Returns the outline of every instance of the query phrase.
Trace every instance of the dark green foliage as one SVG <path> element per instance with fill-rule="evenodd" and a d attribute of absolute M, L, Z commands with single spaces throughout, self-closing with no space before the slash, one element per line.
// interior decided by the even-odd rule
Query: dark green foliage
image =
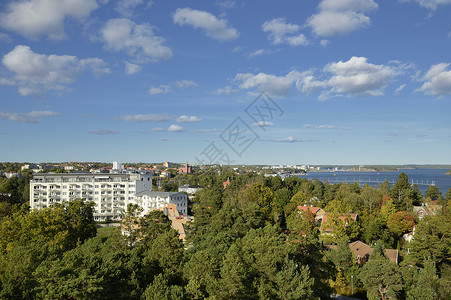
<path fill-rule="evenodd" d="M 395 205 L 398 210 L 403 210 L 405 211 L 411 208 L 413 201 L 412 189 L 411 188 L 408 177 L 403 171 L 398 177 L 398 179 L 390 191 L 390 196 L 393 200 Z"/>
<path fill-rule="evenodd" d="M 415 237 L 409 246 L 410 250 L 410 254 L 406 256 L 406 262 L 410 264 L 414 264 L 418 266 L 422 265 L 427 257 L 431 257 L 434 262 L 439 266 L 442 264 L 451 264 L 451 212 L 449 208 L 443 212 L 431 217 L 426 215 L 416 227 Z"/>
<path fill-rule="evenodd" d="M 397 264 L 389 261 L 383 254 L 383 248 L 381 243 L 378 243 L 375 247 L 369 261 L 364 266 L 359 275 L 360 280 L 367 291 L 367 295 L 369 300 L 378 299 L 399 299 L 403 288 L 402 276 L 399 268 Z"/>
<path fill-rule="evenodd" d="M 412 300 L 436 300 L 440 299 L 439 292 L 439 279 L 436 273 L 436 265 L 431 259 L 427 259 L 424 263 L 424 267 L 415 273 L 413 280 L 413 285 L 407 293 L 407 299 Z"/>
<path fill-rule="evenodd" d="M 248 234 L 241 240 L 232 245 L 226 255 L 223 267 L 221 270 L 221 292 L 220 297 L 226 299 L 286 299 L 287 295 L 280 292 L 283 291 L 290 291 L 293 295 L 297 295 L 297 299 L 310 299 L 314 298 L 312 289 L 314 281 L 309 275 L 308 267 L 301 265 L 295 261 L 291 261 L 290 257 L 293 257 L 296 248 L 286 244 L 286 237 L 278 232 L 277 227 L 267 226 L 254 230 L 250 230 Z"/>
<path fill-rule="evenodd" d="M 432 185 L 430 185 L 427 189 L 425 193 L 425 197 L 429 197 L 431 200 L 435 200 L 440 199 L 443 197 L 441 192 L 440 191 L 439 187 Z"/>

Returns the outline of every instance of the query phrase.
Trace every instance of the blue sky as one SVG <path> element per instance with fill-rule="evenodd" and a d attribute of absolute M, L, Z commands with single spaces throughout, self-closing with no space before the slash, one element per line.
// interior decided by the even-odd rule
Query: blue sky
<path fill-rule="evenodd" d="M 451 0 L 410 0 L 387 1 L 367 0 L 203 1 L 93 0 L 25 0 L 0 2 L 0 161 L 39 162 L 88 161 L 157 162 L 161 161 L 248 164 L 397 164 L 417 163 L 451 164 Z"/>

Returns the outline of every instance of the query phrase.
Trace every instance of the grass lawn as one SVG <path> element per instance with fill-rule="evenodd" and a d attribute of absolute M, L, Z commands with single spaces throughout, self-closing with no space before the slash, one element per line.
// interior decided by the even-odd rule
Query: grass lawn
<path fill-rule="evenodd" d="M 101 228 L 97 228 L 97 236 L 98 236 L 104 240 L 110 236 L 112 232 L 121 230 L 118 228 L 120 227 L 99 227 Z"/>

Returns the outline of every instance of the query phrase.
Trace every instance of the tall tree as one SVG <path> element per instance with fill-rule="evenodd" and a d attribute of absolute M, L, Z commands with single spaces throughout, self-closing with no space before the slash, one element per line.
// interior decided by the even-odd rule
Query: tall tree
<path fill-rule="evenodd" d="M 368 299 L 372 300 L 381 299 L 383 300 L 388 299 L 398 299 L 403 287 L 402 277 L 399 268 L 397 264 L 389 261 L 382 253 L 382 248 L 378 245 L 373 251 L 368 262 L 367 262 L 358 276 L 367 292 Z"/>
<path fill-rule="evenodd" d="M 424 261 L 424 267 L 417 272 L 414 277 L 414 283 L 410 290 L 407 293 L 407 300 L 436 300 L 440 299 L 439 292 L 439 279 L 436 273 L 436 265 L 432 259 L 429 258 Z"/>
<path fill-rule="evenodd" d="M 433 185 L 429 185 L 425 193 L 425 196 L 431 199 L 431 200 L 435 200 L 439 199 L 443 197 L 441 192 L 438 186 Z"/>
<path fill-rule="evenodd" d="M 390 195 L 394 202 L 394 203 L 398 210 L 407 210 L 411 205 L 413 200 L 409 198 L 410 195 L 412 191 L 409 181 L 408 177 L 403 171 L 398 177 L 397 181 L 395 183 L 390 191 Z"/>

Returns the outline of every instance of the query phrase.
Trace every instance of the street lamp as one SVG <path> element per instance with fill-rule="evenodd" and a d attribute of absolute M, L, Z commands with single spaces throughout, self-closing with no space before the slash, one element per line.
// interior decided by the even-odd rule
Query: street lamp
<path fill-rule="evenodd" d="M 352 291 L 352 297 L 353 295 L 353 291 L 354 293 L 353 286 L 353 280 L 354 276 L 352 275 L 351 276 Z"/>

